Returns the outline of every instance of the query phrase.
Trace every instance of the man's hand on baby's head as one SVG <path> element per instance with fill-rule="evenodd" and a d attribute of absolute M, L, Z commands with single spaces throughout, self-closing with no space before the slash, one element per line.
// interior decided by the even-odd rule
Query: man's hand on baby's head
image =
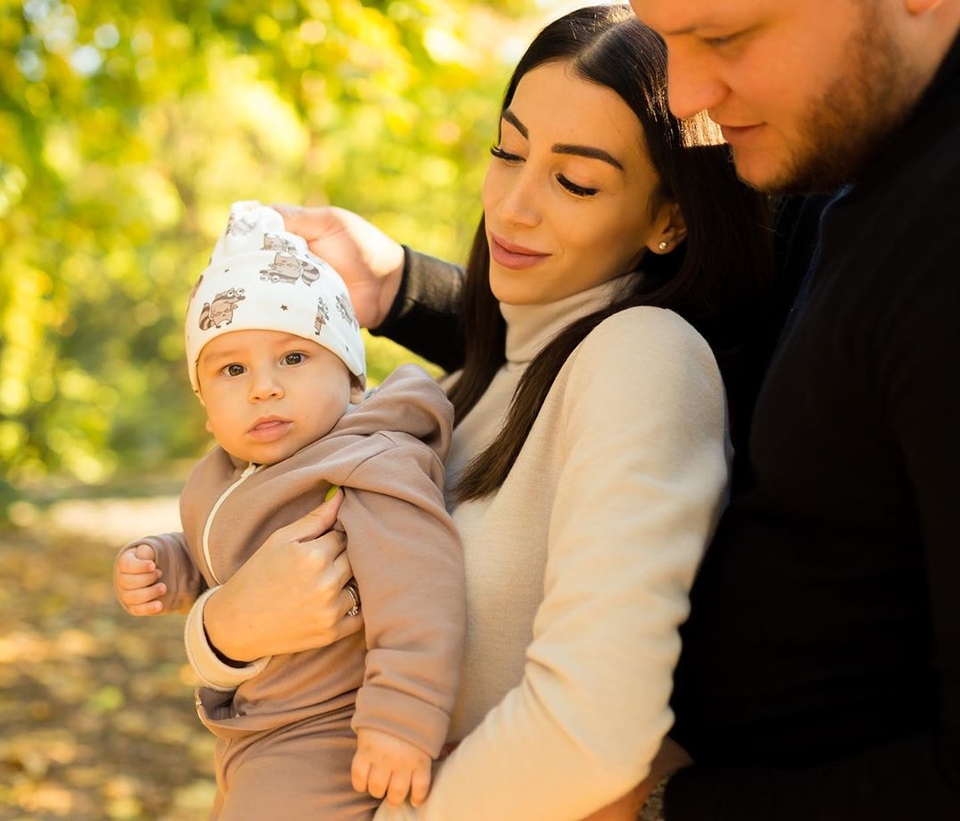
<path fill-rule="evenodd" d="M 399 807 L 408 796 L 411 803 L 415 808 L 424 802 L 430 787 L 432 762 L 431 757 L 421 749 L 390 734 L 368 728 L 360 728 L 357 733 L 358 739 L 358 750 L 354 757 L 351 771 L 353 787 L 357 792 L 367 792 L 375 798 L 386 798 L 387 805 Z"/>
<path fill-rule="evenodd" d="M 149 544 L 138 544 L 124 551 L 117 560 L 114 567 L 114 585 L 116 596 L 126 611 L 135 616 L 147 616 L 160 614 L 163 610 L 161 598 L 166 591 L 166 585 L 159 581 L 163 572 L 156 566 L 156 553 Z"/>

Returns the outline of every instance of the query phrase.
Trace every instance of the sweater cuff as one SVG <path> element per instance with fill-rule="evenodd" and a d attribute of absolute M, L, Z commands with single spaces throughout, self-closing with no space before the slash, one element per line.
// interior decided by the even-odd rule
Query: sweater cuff
<path fill-rule="evenodd" d="M 412 258 L 418 255 L 408 247 L 403 245 L 404 258 L 400 286 L 392 304 L 384 320 L 375 328 L 369 328 L 368 332 L 372 335 L 389 337 L 391 330 L 409 309 L 412 303 L 408 298 L 411 266 L 413 263 Z"/>
<path fill-rule="evenodd" d="M 241 667 L 233 667 L 222 660 L 210 643 L 204 628 L 203 610 L 208 598 L 221 588 L 215 587 L 207 591 L 197 599 L 187 616 L 184 631 L 184 640 L 189 663 L 200 680 L 201 685 L 217 691 L 226 692 L 234 690 L 241 684 L 253 678 L 264 670 L 271 657 L 263 657 Z"/>
<path fill-rule="evenodd" d="M 417 698 L 390 688 L 365 684 L 358 690 L 355 713 L 352 722 L 352 729 L 370 728 L 396 736 L 421 749 L 434 759 L 438 757 L 445 741 L 449 724 L 449 714 L 442 709 Z"/>

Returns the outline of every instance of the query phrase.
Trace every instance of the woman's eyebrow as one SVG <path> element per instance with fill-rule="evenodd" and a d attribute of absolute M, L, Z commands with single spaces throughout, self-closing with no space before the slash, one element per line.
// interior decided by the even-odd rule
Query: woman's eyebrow
<path fill-rule="evenodd" d="M 622 163 L 606 151 L 596 147 L 573 144 L 559 144 L 552 145 L 552 151 L 556 153 L 572 155 L 601 160 L 620 170 L 624 170 Z M 501 118 L 512 125 L 525 139 L 529 138 L 529 132 L 527 128 L 509 108 L 502 112 Z"/>
<path fill-rule="evenodd" d="M 502 119 L 511 124 L 524 138 L 528 138 L 529 134 L 528 130 L 525 126 L 510 109 L 507 109 L 502 112 Z"/>
<path fill-rule="evenodd" d="M 553 144 L 552 151 L 556 153 L 573 155 L 600 160 L 605 162 L 620 170 L 624 170 L 623 164 L 610 154 L 604 150 L 596 147 L 571 144 Z"/>

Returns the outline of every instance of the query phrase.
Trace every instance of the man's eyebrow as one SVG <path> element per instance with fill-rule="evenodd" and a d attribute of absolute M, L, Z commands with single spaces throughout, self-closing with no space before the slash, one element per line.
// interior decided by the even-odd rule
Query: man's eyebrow
<path fill-rule="evenodd" d="M 622 171 L 624 169 L 622 164 L 614 157 L 603 149 L 589 146 L 570 144 L 553 144 L 552 151 L 556 153 L 580 156 L 603 161 Z"/>
<path fill-rule="evenodd" d="M 682 28 L 670 30 L 670 31 L 657 30 L 657 34 L 662 38 L 679 36 L 693 34 L 700 27 L 696 25 L 691 25 Z"/>

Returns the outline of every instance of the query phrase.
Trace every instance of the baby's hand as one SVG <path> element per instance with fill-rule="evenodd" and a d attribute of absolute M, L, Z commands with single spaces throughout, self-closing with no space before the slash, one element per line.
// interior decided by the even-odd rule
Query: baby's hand
<path fill-rule="evenodd" d="M 419 748 L 387 733 L 362 727 L 358 732 L 358 749 L 353 759 L 351 774 L 354 789 L 359 792 L 368 792 L 375 798 L 386 798 L 388 805 L 395 807 L 400 806 L 409 794 L 411 804 L 416 807 L 424 803 L 430 786 L 432 761 L 429 755 Z"/>
<path fill-rule="evenodd" d="M 160 599 L 166 591 L 166 585 L 159 581 L 162 571 L 156 566 L 156 555 L 154 549 L 146 544 L 139 544 L 123 552 L 117 560 L 114 567 L 114 587 L 118 600 L 127 612 L 135 616 L 155 615 L 162 612 L 163 606 Z"/>

